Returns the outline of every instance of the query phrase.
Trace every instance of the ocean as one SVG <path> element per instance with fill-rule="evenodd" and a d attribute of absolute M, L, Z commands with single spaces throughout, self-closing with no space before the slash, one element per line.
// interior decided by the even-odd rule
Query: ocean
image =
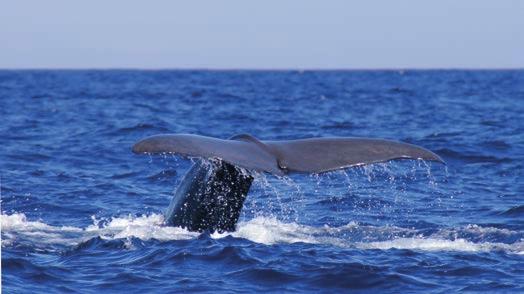
<path fill-rule="evenodd" d="M 219 292 L 230 293 L 263 292 L 306 292 L 435 293 L 464 291 L 524 293 L 524 70 L 283 71 L 133 70 L 1 70 L 0 75 L 0 164 L 2 293 L 113 293 Z M 144 156 L 133 154 L 130 147 L 141 138 L 159 133 L 187 133 L 223 138 L 246 132 L 262 140 L 283 140 L 313 137 L 373 137 L 391 139 L 423 146 L 442 157 L 447 165 L 419 160 L 399 160 L 319 174 L 291 174 L 281 177 L 257 172 L 234 233 L 198 233 L 163 225 L 163 215 L 178 183 L 195 160 L 170 155 Z"/>

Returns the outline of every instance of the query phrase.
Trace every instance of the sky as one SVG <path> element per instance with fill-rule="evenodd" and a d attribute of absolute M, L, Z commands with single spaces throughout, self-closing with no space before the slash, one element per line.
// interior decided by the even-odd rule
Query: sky
<path fill-rule="evenodd" d="M 379 0 L 346 1 L 330 0 L 272 0 L 256 1 L 234 0 L 211 1 L 198 0 L 186 1 L 166 0 L 144 1 L 100 0 L 80 1 L 58 0 L 18 0 L 0 2 L 0 68 L 70 68 L 215 69 L 362 69 L 417 68 L 524 68 L 524 0 L 441 0 L 437 1 Z"/>

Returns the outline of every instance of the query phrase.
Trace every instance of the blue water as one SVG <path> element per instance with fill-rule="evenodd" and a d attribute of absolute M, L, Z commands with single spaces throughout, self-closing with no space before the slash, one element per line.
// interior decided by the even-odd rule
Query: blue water
<path fill-rule="evenodd" d="M 335 292 L 352 290 L 388 293 L 460 291 L 524 292 L 524 71 L 407 71 L 70 71 L 0 71 L 0 151 L 2 254 L 2 289 L 4 293 L 55 292 L 102 292 L 159 293 L 184 291 L 241 292 Z M 171 156 L 152 157 L 135 155 L 129 150 L 135 141 L 146 136 L 166 132 L 198 134 L 226 138 L 238 133 L 249 133 L 261 139 L 289 139 L 328 136 L 356 136 L 388 138 L 420 145 L 439 154 L 448 164 L 403 160 L 317 175 L 294 174 L 281 178 L 266 174 L 257 174 L 235 232 L 224 234 L 201 234 L 162 225 L 163 215 L 175 188 L 192 161 Z"/>

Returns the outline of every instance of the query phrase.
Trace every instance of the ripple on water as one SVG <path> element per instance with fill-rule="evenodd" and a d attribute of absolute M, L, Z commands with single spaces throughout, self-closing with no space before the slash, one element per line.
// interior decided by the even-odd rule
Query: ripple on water
<path fill-rule="evenodd" d="M 1 135 L 0 176 L 2 243 L 2 290 L 7 293 L 81 292 L 174 292 L 189 291 L 228 292 L 345 292 L 349 289 L 385 293 L 478 291 L 524 293 L 522 209 L 522 128 L 524 71 L 231 71 L 78 71 L 0 71 L 0 131 Z M 171 199 L 173 189 L 191 163 L 183 159 L 175 163 L 171 157 L 137 157 L 129 150 L 135 141 L 146 136 L 167 132 L 199 134 L 225 138 L 237 133 L 249 133 L 268 140 L 330 136 L 380 137 L 411 142 L 432 150 L 447 160 L 447 169 L 417 161 L 393 162 L 315 176 L 292 174 L 285 178 L 257 175 L 236 232 L 224 234 L 201 234 L 162 225 L 162 214 Z"/>

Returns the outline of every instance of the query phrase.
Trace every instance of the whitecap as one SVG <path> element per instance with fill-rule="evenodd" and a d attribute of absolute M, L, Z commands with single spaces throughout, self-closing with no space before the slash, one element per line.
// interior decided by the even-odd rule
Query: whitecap
<path fill-rule="evenodd" d="M 486 233 L 519 234 L 519 232 L 475 225 L 458 228 L 442 229 L 429 236 L 425 236 L 412 228 L 404 228 L 393 226 L 381 226 L 363 225 L 353 221 L 340 227 L 322 226 L 310 226 L 292 222 L 283 222 L 273 217 L 260 217 L 240 222 L 235 232 L 210 234 L 212 238 L 218 239 L 231 236 L 266 245 L 302 243 L 330 245 L 349 248 L 382 250 L 397 249 L 404 249 L 426 251 L 456 251 L 469 252 L 496 251 L 500 250 L 518 254 L 524 254 L 524 243 L 522 239 L 514 243 L 490 242 L 474 242 L 465 238 L 458 238 L 450 236 L 449 232 L 466 231 L 478 237 Z M 53 226 L 40 221 L 30 221 L 23 213 L 14 213 L 10 215 L 1 213 L 2 246 L 10 246 L 16 242 L 29 242 L 37 247 L 52 244 L 70 246 L 98 237 L 108 240 L 137 238 L 145 241 L 153 239 L 163 241 L 192 239 L 198 237 L 199 233 L 189 231 L 183 228 L 163 226 L 163 215 L 154 213 L 149 215 L 137 216 L 130 215 L 101 220 L 93 219 L 93 224 L 84 228 L 69 226 Z"/>

